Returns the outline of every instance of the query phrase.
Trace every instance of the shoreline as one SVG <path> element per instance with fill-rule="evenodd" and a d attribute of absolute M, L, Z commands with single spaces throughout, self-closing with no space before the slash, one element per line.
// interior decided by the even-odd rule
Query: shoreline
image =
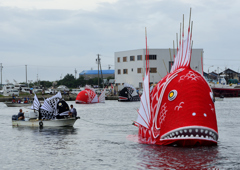
<path fill-rule="evenodd" d="M 67 96 L 62 95 L 63 99 L 66 101 L 75 101 L 77 95 L 68 95 L 70 96 L 66 95 Z M 12 97 L 8 96 L 1 96 L 0 98 L 0 102 L 10 102 L 12 101 Z M 54 96 L 52 95 L 37 95 L 37 96 L 40 101 L 44 101 L 45 98 L 48 98 Z M 26 95 L 28 96 L 24 96 L 16 97 L 16 101 L 17 99 L 21 99 L 23 101 L 24 98 L 27 97 L 31 100 L 29 101 L 32 101 L 34 97 L 34 95 Z M 106 95 L 105 100 L 118 100 L 118 96 L 107 96 Z"/>

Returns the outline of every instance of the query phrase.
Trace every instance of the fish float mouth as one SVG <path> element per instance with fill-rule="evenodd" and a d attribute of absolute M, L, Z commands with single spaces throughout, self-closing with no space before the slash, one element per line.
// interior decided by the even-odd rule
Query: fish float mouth
<path fill-rule="evenodd" d="M 175 129 L 169 132 L 162 135 L 160 140 L 168 140 L 175 139 L 173 140 L 180 139 L 196 139 L 212 141 L 217 142 L 218 138 L 218 133 L 214 130 L 207 127 L 199 126 L 186 126 L 188 127 L 183 127 Z"/>

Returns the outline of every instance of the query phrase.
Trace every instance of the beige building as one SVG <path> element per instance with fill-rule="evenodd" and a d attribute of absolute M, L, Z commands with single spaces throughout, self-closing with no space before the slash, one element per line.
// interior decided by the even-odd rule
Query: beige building
<path fill-rule="evenodd" d="M 123 85 L 124 83 L 128 83 L 133 85 L 134 87 L 138 88 L 142 88 L 142 81 L 144 76 L 146 64 L 145 59 L 146 50 L 144 49 L 139 49 L 137 50 L 131 50 L 127 51 L 115 52 L 115 81 L 116 85 Z M 171 66 L 173 62 L 173 49 L 170 49 L 171 51 L 171 60 L 170 58 L 170 54 L 169 49 L 153 49 L 149 49 L 149 54 L 150 76 L 150 83 L 158 83 L 162 77 L 163 77 L 168 73 L 166 72 L 170 72 Z M 202 61 L 201 59 L 203 55 L 203 49 L 193 49 L 192 52 L 191 65 L 190 63 L 191 68 L 201 73 L 202 73 Z M 175 53 L 176 55 L 176 51 L 175 49 Z"/>

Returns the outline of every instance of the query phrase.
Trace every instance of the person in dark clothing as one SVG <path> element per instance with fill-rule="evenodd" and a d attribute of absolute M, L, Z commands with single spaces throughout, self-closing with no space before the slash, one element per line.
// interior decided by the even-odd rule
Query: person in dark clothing
<path fill-rule="evenodd" d="M 18 115 L 18 120 L 24 120 L 25 116 L 24 118 L 24 112 L 23 114 L 22 109 L 20 109 Z"/>

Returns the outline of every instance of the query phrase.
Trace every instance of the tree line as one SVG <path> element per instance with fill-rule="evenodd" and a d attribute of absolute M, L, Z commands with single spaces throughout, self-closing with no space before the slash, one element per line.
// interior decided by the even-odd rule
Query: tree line
<path fill-rule="evenodd" d="M 74 88 L 83 87 L 87 84 L 88 85 L 94 86 L 92 85 L 98 85 L 98 77 L 86 80 L 85 79 L 83 76 L 81 76 L 77 79 L 71 74 L 67 74 L 64 78 L 58 81 L 40 81 L 32 83 L 29 84 L 29 87 L 37 86 L 41 86 L 45 88 L 48 88 L 52 86 L 55 87 L 59 87 L 57 86 L 63 85 L 67 86 L 69 88 Z M 99 79 L 99 86 L 102 87 L 102 83 L 103 81 L 100 77 Z M 106 78 L 108 79 L 106 80 L 112 79 L 114 78 L 110 76 Z"/>

